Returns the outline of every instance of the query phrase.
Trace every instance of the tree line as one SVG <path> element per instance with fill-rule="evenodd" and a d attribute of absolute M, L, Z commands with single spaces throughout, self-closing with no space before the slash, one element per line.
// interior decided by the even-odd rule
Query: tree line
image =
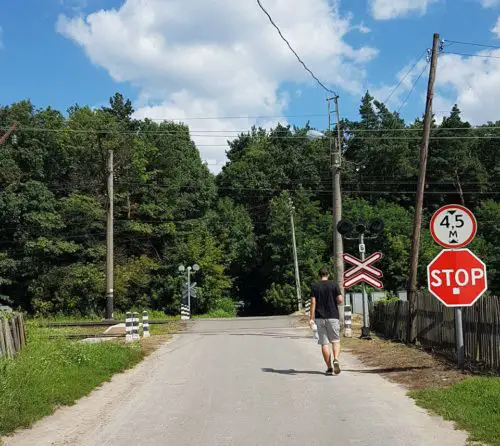
<path fill-rule="evenodd" d="M 270 130 L 253 127 L 228 141 L 228 162 L 219 174 L 214 176 L 203 162 L 185 124 L 134 119 L 132 103 L 117 92 L 110 100 L 109 106 L 96 109 L 75 105 L 64 114 L 51 108 L 38 109 L 28 100 L 0 108 L 0 127 L 3 131 L 15 121 L 19 129 L 0 146 L 0 302 L 36 314 L 102 315 L 105 307 L 105 218 L 108 201 L 106 185 L 108 150 L 114 149 L 115 215 L 115 308 L 147 307 L 171 314 L 179 314 L 182 279 L 177 270 L 178 264 L 198 264 L 201 268 L 195 279 L 200 287 L 192 309 L 198 314 L 232 306 L 231 302 L 243 301 L 249 314 L 281 314 L 296 310 L 290 219 L 290 198 L 294 205 L 298 256 L 303 296 L 307 296 L 320 265 L 332 265 L 332 188 L 330 164 L 330 138 L 335 136 L 336 128 L 323 139 L 310 140 L 306 136 L 311 124 L 295 127 L 278 125 Z M 344 217 L 358 223 L 377 217 L 385 220 L 385 232 L 368 246 L 369 251 L 380 250 L 386 255 L 381 263 L 386 290 L 394 291 L 406 288 L 409 268 L 409 252 L 422 126 L 421 118 L 409 124 L 366 92 L 359 109 L 359 121 L 343 120 L 340 124 L 344 135 L 342 184 Z M 478 235 L 470 248 L 487 263 L 490 291 L 500 292 L 500 184 L 500 122 L 490 122 L 475 128 L 463 120 L 456 105 L 441 123 L 432 123 L 419 274 L 420 286 L 425 286 L 425 266 L 440 249 L 431 239 L 428 228 L 429 216 L 445 203 L 463 203 L 475 213 L 479 224 Z M 355 253 L 356 245 L 346 241 L 345 250 Z"/>

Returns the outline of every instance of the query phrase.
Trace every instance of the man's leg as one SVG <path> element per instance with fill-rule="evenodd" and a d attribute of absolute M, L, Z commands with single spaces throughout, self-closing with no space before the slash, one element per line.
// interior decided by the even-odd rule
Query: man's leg
<path fill-rule="evenodd" d="M 322 350 L 322 353 L 323 357 L 328 369 L 332 368 L 331 367 L 331 355 L 330 351 L 329 344 L 327 344 L 321 346 Z"/>
<path fill-rule="evenodd" d="M 333 370 L 331 360 L 330 346 L 329 345 L 330 343 L 327 330 L 327 321 L 323 319 L 317 319 L 316 322 L 318 329 L 318 343 L 321 347 L 323 358 L 327 366 L 326 374 L 332 374 Z"/>
<path fill-rule="evenodd" d="M 333 362 L 332 362 L 335 375 L 341 373 L 339 361 L 340 351 L 340 321 L 337 319 L 331 319 L 328 321 L 329 335 L 329 339 L 332 344 L 333 356 Z"/>
<path fill-rule="evenodd" d="M 338 341 L 334 341 L 332 344 L 333 356 L 334 360 L 339 360 L 340 352 L 340 340 Z"/>

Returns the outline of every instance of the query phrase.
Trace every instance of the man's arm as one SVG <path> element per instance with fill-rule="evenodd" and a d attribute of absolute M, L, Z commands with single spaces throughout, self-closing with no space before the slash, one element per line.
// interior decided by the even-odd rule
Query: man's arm
<path fill-rule="evenodd" d="M 343 297 L 340 293 L 337 297 L 337 303 L 338 305 L 342 305 L 343 303 Z"/>
<path fill-rule="evenodd" d="M 310 315 L 310 321 L 314 321 L 315 317 L 316 299 L 313 295 L 311 298 Z"/>

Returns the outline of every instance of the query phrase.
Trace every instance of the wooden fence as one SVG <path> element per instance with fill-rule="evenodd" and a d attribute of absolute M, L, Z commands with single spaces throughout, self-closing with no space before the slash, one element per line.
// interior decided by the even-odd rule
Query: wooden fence
<path fill-rule="evenodd" d="M 482 368 L 500 371 L 500 297 L 494 296 L 480 298 L 472 307 L 463 308 L 464 349 L 466 361 Z M 417 341 L 424 347 L 454 359 L 456 354 L 454 310 L 443 305 L 433 296 L 426 292 L 419 292 L 416 298 L 416 321 Z M 398 301 L 390 303 L 373 305 L 371 311 L 371 321 L 372 329 L 390 339 L 406 342 L 406 334 L 408 310 L 408 301 Z"/>
<path fill-rule="evenodd" d="M 26 345 L 26 337 L 23 316 L 19 314 L 12 314 L 8 317 L 0 316 L 0 358 L 2 357 L 15 358 L 20 350 Z"/>

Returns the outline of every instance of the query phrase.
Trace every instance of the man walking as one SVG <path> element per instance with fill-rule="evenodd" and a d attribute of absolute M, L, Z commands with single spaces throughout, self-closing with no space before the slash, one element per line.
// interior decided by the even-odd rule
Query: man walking
<path fill-rule="evenodd" d="M 319 272 L 320 281 L 316 283 L 312 286 L 312 292 L 310 312 L 310 323 L 316 323 L 319 337 L 318 342 L 321 346 L 323 357 L 327 366 L 326 374 L 339 374 L 341 370 L 339 362 L 340 348 L 340 322 L 338 305 L 342 305 L 343 299 L 338 284 L 329 280 L 329 274 L 327 268 L 322 268 Z M 332 343 L 333 357 L 333 361 L 330 351 L 329 343 Z"/>

